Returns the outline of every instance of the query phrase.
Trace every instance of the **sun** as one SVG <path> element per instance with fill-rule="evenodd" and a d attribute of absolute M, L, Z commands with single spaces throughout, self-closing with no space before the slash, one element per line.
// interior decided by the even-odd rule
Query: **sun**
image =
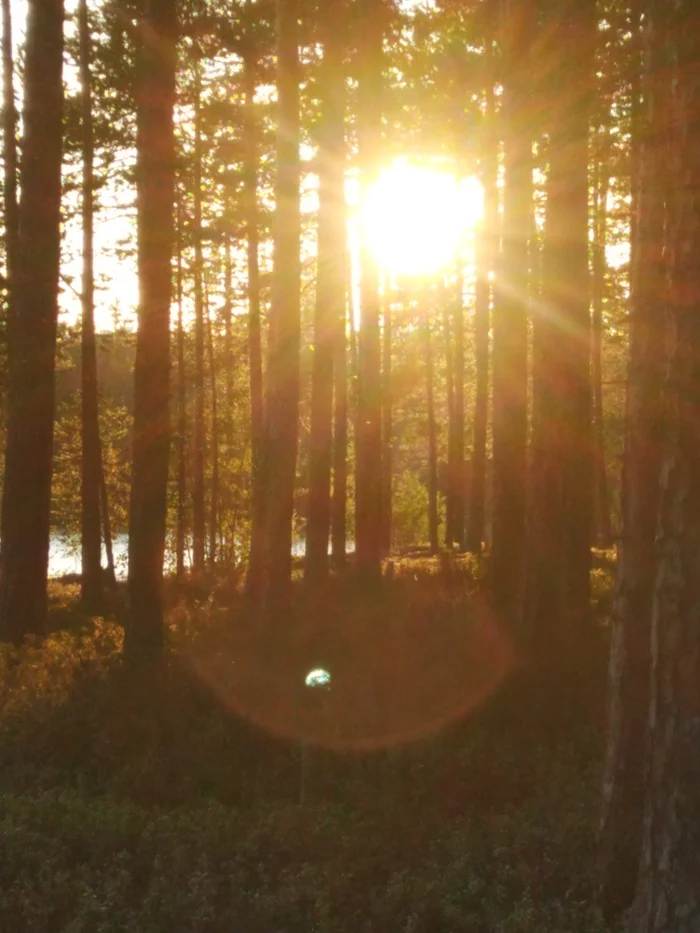
<path fill-rule="evenodd" d="M 384 270 L 399 276 L 424 276 L 437 273 L 453 260 L 467 232 L 476 226 L 483 214 L 483 188 L 475 176 L 459 179 L 455 175 L 402 160 L 385 169 L 366 193 L 361 208 L 361 227 L 370 247 Z"/>

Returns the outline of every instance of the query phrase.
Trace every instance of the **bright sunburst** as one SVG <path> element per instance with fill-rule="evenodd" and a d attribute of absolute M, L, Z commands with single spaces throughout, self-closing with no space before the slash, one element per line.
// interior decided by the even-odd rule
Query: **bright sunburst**
<path fill-rule="evenodd" d="M 454 175 L 400 161 L 384 171 L 366 194 L 362 209 L 362 224 L 370 246 L 384 269 L 398 275 L 425 275 L 436 272 L 448 265 L 455 255 L 466 232 L 477 224 L 483 214 L 483 189 L 476 178 L 457 179 Z"/>

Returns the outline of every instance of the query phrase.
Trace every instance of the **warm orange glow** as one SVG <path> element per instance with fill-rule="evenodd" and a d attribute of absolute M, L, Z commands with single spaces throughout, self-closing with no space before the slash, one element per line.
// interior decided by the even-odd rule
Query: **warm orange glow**
<path fill-rule="evenodd" d="M 451 174 L 401 160 L 385 170 L 365 195 L 361 210 L 361 224 L 370 246 L 384 269 L 398 275 L 427 275 L 438 272 L 451 262 L 468 232 L 479 222 L 483 213 L 483 189 L 475 176 L 459 179 Z"/>

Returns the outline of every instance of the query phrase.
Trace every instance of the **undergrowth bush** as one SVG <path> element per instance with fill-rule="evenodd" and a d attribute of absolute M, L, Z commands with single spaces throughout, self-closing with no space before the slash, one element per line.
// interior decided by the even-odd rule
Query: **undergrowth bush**
<path fill-rule="evenodd" d="M 217 692 L 192 660 L 214 644 L 225 667 L 238 657 L 231 647 L 250 647 L 235 634 L 251 629 L 245 601 L 233 595 L 229 606 L 200 595 L 173 605 L 170 618 L 175 649 L 162 669 L 136 676 L 121 667 L 121 627 L 106 620 L 83 620 L 21 648 L 0 647 L 0 930 L 15 933 L 139 931 L 281 933 L 548 933 L 595 933 L 604 929 L 590 898 L 599 781 L 599 738 L 582 728 L 565 742 L 541 744 L 490 714 L 488 703 L 418 741 L 366 751 L 305 747 L 291 736 L 277 737 L 252 724 Z M 393 615 L 375 641 L 396 667 L 412 659 L 398 658 L 386 632 L 398 633 L 404 652 L 423 650 L 428 668 L 432 651 L 445 651 L 445 635 L 475 624 L 466 609 L 475 569 L 403 560 L 391 589 L 367 598 L 337 586 L 321 604 L 297 607 L 299 630 L 309 636 L 297 658 L 283 635 L 275 663 L 304 663 L 321 655 L 342 672 L 341 657 L 352 652 L 351 635 L 369 639 Z M 317 629 L 301 624 L 322 617 L 330 599 L 337 641 L 317 640 Z M 298 805 L 303 753 L 306 804 Z M 65 593 L 56 592 L 53 599 L 73 613 Z"/>

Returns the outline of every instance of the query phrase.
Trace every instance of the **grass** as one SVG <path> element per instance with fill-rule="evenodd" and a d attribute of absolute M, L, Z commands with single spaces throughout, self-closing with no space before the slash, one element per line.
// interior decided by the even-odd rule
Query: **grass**
<path fill-rule="evenodd" d="M 599 787 L 600 738 L 596 727 L 581 721 L 566 736 L 535 733 L 507 689 L 518 662 L 497 624 L 478 608 L 471 569 L 418 559 L 399 562 L 392 583 L 369 599 L 341 580 L 313 599 L 302 596 L 273 634 L 255 624 L 242 597 L 223 588 L 171 599 L 172 654 L 163 670 L 136 678 L 121 669 L 121 629 L 110 621 L 81 619 L 73 608 L 76 594 L 56 586 L 52 594 L 57 630 L 43 642 L 0 651 L 0 926 L 2 931 L 173 931 L 269 933 L 474 933 L 544 931 L 593 933 L 605 929 L 591 899 Z M 332 670 L 332 688 L 309 703 L 299 673 L 321 664 Z M 298 804 L 303 739 L 307 767 L 305 804 Z"/>

